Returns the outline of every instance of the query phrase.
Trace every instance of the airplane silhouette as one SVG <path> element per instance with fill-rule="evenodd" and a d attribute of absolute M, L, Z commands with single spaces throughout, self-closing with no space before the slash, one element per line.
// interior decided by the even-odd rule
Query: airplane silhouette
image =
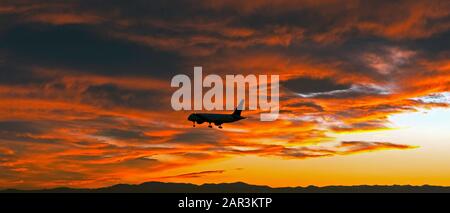
<path fill-rule="evenodd" d="M 193 127 L 195 127 L 195 124 L 201 124 L 205 122 L 209 123 L 208 128 L 212 128 L 211 122 L 212 123 L 219 127 L 218 128 L 222 129 L 222 124 L 224 123 L 228 123 L 235 122 L 246 118 L 240 115 L 243 108 L 243 100 L 242 100 L 237 108 L 235 108 L 234 112 L 231 114 L 222 114 L 202 113 L 193 113 L 189 115 L 188 120 L 193 122 Z"/>

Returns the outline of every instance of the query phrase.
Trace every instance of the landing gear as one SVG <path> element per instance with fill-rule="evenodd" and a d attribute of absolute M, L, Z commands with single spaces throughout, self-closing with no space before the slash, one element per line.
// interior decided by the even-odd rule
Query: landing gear
<path fill-rule="evenodd" d="M 220 129 L 224 128 L 220 125 L 217 127 Z"/>
<path fill-rule="evenodd" d="M 212 126 L 210 122 L 208 126 L 210 128 L 212 128 Z"/>
<path fill-rule="evenodd" d="M 193 127 L 195 127 L 195 120 L 193 123 Z"/>

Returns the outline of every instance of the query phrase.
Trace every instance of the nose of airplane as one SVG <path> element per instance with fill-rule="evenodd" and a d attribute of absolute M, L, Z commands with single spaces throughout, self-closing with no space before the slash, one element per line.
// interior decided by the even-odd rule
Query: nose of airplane
<path fill-rule="evenodd" d="M 191 114 L 188 116 L 188 120 L 191 121 L 195 121 L 195 114 Z"/>

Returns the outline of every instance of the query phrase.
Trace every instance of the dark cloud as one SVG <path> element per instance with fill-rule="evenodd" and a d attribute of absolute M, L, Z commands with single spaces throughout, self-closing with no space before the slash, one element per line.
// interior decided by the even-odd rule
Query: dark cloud
<path fill-rule="evenodd" d="M 105 129 L 97 132 L 98 135 L 103 136 L 109 137 L 117 139 L 126 140 L 150 140 L 155 138 L 145 135 L 142 131 L 136 130 L 131 130 L 113 129 Z"/>
<path fill-rule="evenodd" d="M 131 159 L 120 162 L 119 161 L 120 166 L 123 166 L 128 167 L 126 166 L 132 167 L 143 168 L 145 169 L 154 166 L 158 165 L 160 163 L 158 160 L 150 158 L 145 157 L 141 157 L 139 158 Z"/>
<path fill-rule="evenodd" d="M 8 121 L 0 121 L 0 131 L 4 132 L 5 134 L 9 133 L 14 134 L 39 134 L 45 132 L 50 126 L 44 122 L 23 121 L 21 120 L 10 120 Z"/>
<path fill-rule="evenodd" d="M 422 51 L 424 54 L 420 56 L 425 57 L 423 58 L 433 59 L 440 56 L 440 54 L 447 53 L 448 53 L 450 40 L 450 31 L 445 31 L 447 32 L 443 32 L 436 35 L 431 38 L 426 38 L 418 39 L 412 42 L 407 42 L 408 46 L 410 46 L 412 50 L 413 49 L 418 51 Z M 449 20 L 446 22 L 450 22 L 450 18 L 449 16 L 448 18 Z"/>
<path fill-rule="evenodd" d="M 322 157 L 333 156 L 333 153 L 329 153 L 333 151 L 321 150 L 314 150 L 304 149 L 290 148 L 284 148 L 281 154 L 280 152 L 280 156 L 282 156 L 296 158 L 302 159 L 305 158 L 311 158 Z"/>
<path fill-rule="evenodd" d="M 4 62 L 3 64 L 0 60 L 0 84 L 5 85 L 25 85 L 36 84 L 41 85 L 54 79 L 54 78 L 46 76 L 41 76 L 37 75 L 30 70 L 30 69 L 23 67 L 22 66 L 24 65 L 14 64 L 13 64 L 9 62 Z"/>
<path fill-rule="evenodd" d="M 341 84 L 337 83 L 330 79 L 319 79 L 301 78 L 298 78 L 294 79 L 290 79 L 284 82 L 282 82 L 282 85 L 295 92 L 300 93 L 310 93 L 325 92 L 337 90 L 342 90 L 349 89 L 351 85 Z"/>
<path fill-rule="evenodd" d="M 23 142 L 51 143 L 58 142 L 60 139 L 53 137 L 45 137 L 43 138 L 39 136 L 51 130 L 55 126 L 49 121 L 42 121 L 38 122 L 30 121 L 21 121 L 14 120 L 10 121 L 0 121 L 0 140 Z"/>
<path fill-rule="evenodd" d="M 344 132 L 363 131 L 378 130 L 383 129 L 387 129 L 387 127 L 384 120 L 369 120 L 371 121 L 361 122 L 357 122 L 348 124 L 334 125 L 329 127 L 331 131 L 340 132 Z"/>
<path fill-rule="evenodd" d="M 191 145 L 200 144 L 219 144 L 222 140 L 226 138 L 226 136 L 221 132 L 212 132 L 207 129 L 205 130 L 197 129 L 195 130 L 189 131 L 174 135 L 171 139 L 170 142 L 176 143 L 180 143 L 188 145 L 191 144 Z"/>
<path fill-rule="evenodd" d="M 110 38 L 97 32 L 95 28 L 89 26 L 77 25 L 65 25 L 61 26 L 43 25 L 22 25 L 11 28 L 0 34 L 1 41 L 0 49 L 8 54 L 6 59 L 17 66 L 36 66 L 58 68 L 109 75 L 147 75 L 159 77 L 166 76 L 172 76 L 168 73 L 175 73 L 177 64 L 173 62 L 180 60 L 175 54 L 157 50 L 125 41 Z"/>
<path fill-rule="evenodd" d="M 112 84 L 103 84 L 101 85 L 92 85 L 87 88 L 83 93 L 82 101 L 88 103 L 108 108 L 117 107 L 125 107 L 132 108 L 149 110 L 160 109 L 164 106 L 166 106 L 170 103 L 165 103 L 166 99 L 161 99 L 160 96 L 165 95 L 164 91 L 158 90 L 149 90 L 129 89 L 121 88 L 116 85 Z"/>

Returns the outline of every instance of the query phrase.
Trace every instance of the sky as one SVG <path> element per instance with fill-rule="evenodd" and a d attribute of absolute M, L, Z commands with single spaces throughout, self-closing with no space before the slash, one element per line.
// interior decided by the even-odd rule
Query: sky
<path fill-rule="evenodd" d="M 437 185 L 450 186 L 450 57 L 450 1 L 363 1 L 313 0 L 293 1 L 281 0 L 242 1 L 238 0 L 216 1 L 125 1 L 73 0 L 25 1 L 0 0 L 0 188 L 102 187 L 120 183 L 136 184 L 148 181 L 180 182 L 201 184 L 244 181 L 253 184 L 281 186 L 386 184 Z M 280 117 L 274 122 L 259 121 L 259 111 L 244 111 L 245 120 L 211 129 L 204 124 L 193 128 L 187 117 L 192 111 L 176 111 L 171 108 L 170 99 L 175 89 L 169 85 L 173 76 L 183 74 L 193 77 L 193 66 L 202 66 L 204 74 L 280 75 Z"/>

